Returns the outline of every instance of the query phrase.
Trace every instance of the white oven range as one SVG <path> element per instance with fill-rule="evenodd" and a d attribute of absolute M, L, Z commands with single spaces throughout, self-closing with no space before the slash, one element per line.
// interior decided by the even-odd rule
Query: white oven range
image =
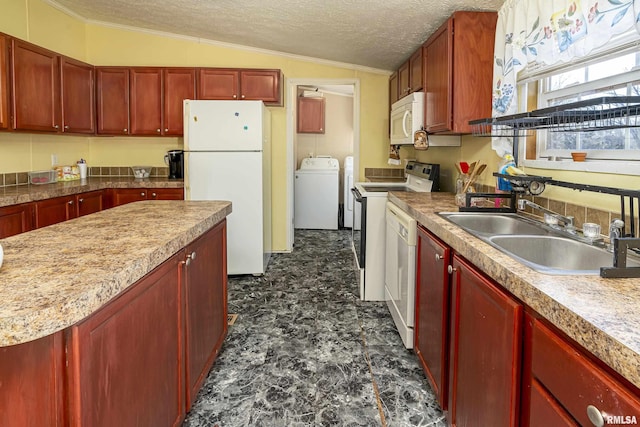
<path fill-rule="evenodd" d="M 409 161 L 405 168 L 406 182 L 356 182 L 352 190 L 354 197 L 352 243 L 357 268 L 361 301 L 385 301 L 385 257 L 386 223 L 385 216 L 388 191 L 407 191 L 424 192 L 439 191 L 439 165 Z"/>

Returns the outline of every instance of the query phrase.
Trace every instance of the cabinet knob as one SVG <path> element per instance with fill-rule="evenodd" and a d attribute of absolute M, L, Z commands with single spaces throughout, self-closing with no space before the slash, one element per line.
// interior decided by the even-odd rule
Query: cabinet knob
<path fill-rule="evenodd" d="M 447 268 L 448 273 L 451 274 L 452 274 L 458 270 L 451 265 L 450 264 Z"/>
<path fill-rule="evenodd" d="M 233 98 L 236 99 L 237 97 L 236 93 L 235 95 L 234 93 Z"/>
<path fill-rule="evenodd" d="M 170 129 L 166 128 L 165 127 L 164 132 L 168 132 L 169 130 Z"/>
<path fill-rule="evenodd" d="M 141 192 L 140 195 L 141 197 L 145 197 L 146 195 L 146 193 L 145 192 Z"/>
<path fill-rule="evenodd" d="M 438 254 L 435 254 L 435 260 L 438 261 L 442 260 L 443 258 L 443 256 Z"/>
<path fill-rule="evenodd" d="M 73 205 L 74 204 L 73 200 L 72 200 L 68 201 L 69 206 L 70 205 Z"/>
<path fill-rule="evenodd" d="M 157 193 L 153 192 L 152 195 L 152 197 L 155 197 L 153 198 L 157 197 Z"/>
<path fill-rule="evenodd" d="M 194 250 L 192 253 L 187 255 L 186 258 L 185 264 L 188 266 L 190 265 L 193 260 L 195 260 L 196 256 L 196 252 Z"/>
<path fill-rule="evenodd" d="M 245 97 L 245 95 L 241 95 L 241 98 L 244 99 Z"/>
<path fill-rule="evenodd" d="M 69 128 L 68 124 L 67 126 L 66 124 L 64 127 L 65 130 L 68 130 Z"/>
<path fill-rule="evenodd" d="M 159 127 L 156 131 L 158 132 L 156 133 L 160 133 L 161 131 L 161 130 Z"/>
<path fill-rule="evenodd" d="M 587 415 L 592 424 L 596 427 L 601 427 L 605 426 L 605 421 L 600 410 L 596 407 L 592 405 L 588 405 L 587 408 Z"/>
<path fill-rule="evenodd" d="M 84 199 L 82 198 L 78 199 L 79 204 L 80 203 L 83 203 Z"/>
<path fill-rule="evenodd" d="M 194 250 L 190 255 L 191 259 L 194 260 L 195 260 L 196 256 L 196 252 Z"/>
<path fill-rule="evenodd" d="M 123 132 L 127 132 L 128 130 L 129 129 L 125 128 L 124 127 Z"/>
<path fill-rule="evenodd" d="M 318 129 L 321 131 L 323 131 L 323 128 Z"/>
<path fill-rule="evenodd" d="M 59 125 L 54 125 L 53 128 L 58 129 L 59 129 Z"/>

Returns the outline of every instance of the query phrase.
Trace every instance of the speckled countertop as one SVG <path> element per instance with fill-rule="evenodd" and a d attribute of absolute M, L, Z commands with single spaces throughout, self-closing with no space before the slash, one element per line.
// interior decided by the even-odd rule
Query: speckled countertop
<path fill-rule="evenodd" d="M 170 180 L 166 178 L 158 178 L 136 179 L 129 177 L 93 177 L 83 180 L 79 180 L 40 185 L 25 185 L 4 187 L 0 187 L 0 207 L 17 204 L 92 191 L 111 188 L 183 188 L 183 180 Z"/>
<path fill-rule="evenodd" d="M 223 219 L 231 212 L 231 203 L 224 201 L 142 201 L 124 205 L 0 240 L 4 250 L 4 262 L 0 271 L 0 347 L 33 340 L 66 328 L 85 318 Z"/>
<path fill-rule="evenodd" d="M 457 211 L 457 207 L 453 202 L 453 195 L 446 193 L 421 193 L 397 192 L 389 194 L 390 200 L 402 208 L 456 251 L 526 304 L 635 385 L 640 387 L 640 285 L 640 279 L 604 279 L 597 276 L 555 276 L 538 273 L 435 214 L 436 212 Z"/>

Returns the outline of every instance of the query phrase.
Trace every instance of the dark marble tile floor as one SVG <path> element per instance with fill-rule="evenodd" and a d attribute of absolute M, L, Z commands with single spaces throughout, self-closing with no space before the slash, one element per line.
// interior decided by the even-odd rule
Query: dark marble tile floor
<path fill-rule="evenodd" d="M 349 230 L 296 230 L 296 245 L 292 254 L 274 254 L 267 271 L 263 277 L 237 276 L 228 279 L 229 313 L 238 313 L 237 318 L 207 379 L 184 423 L 183 427 L 307 426 L 446 426 L 444 417 L 413 352 L 404 348 L 384 302 L 364 302 L 359 299 Z"/>

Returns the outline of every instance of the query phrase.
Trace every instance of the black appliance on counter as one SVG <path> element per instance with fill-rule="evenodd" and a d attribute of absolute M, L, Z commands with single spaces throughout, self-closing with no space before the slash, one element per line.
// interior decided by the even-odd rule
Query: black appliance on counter
<path fill-rule="evenodd" d="M 183 179 L 184 175 L 184 150 L 171 150 L 167 152 L 164 158 L 166 163 L 169 167 L 169 179 Z"/>

